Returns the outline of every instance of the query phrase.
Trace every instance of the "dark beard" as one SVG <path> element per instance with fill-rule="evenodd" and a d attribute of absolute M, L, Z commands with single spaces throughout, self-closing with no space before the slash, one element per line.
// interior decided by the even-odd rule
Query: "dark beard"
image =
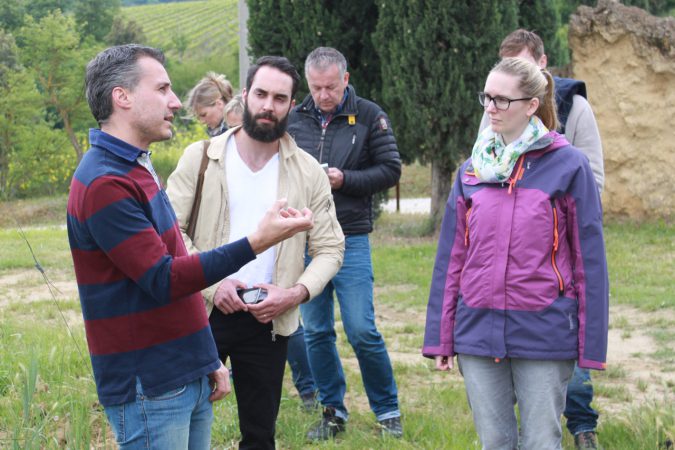
<path fill-rule="evenodd" d="M 287 129 L 288 114 L 278 121 L 271 112 L 258 114 L 254 116 L 250 113 L 247 103 L 245 104 L 243 120 L 243 129 L 249 136 L 255 140 L 267 143 L 275 141 L 281 138 Z M 274 124 L 271 126 L 258 124 L 256 120 L 261 118 L 273 120 Z"/>

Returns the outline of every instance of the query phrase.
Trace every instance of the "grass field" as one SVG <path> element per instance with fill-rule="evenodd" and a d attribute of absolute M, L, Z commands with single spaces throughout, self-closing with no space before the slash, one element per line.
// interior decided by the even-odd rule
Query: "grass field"
<path fill-rule="evenodd" d="M 122 11 L 125 16 L 133 19 L 141 25 L 150 44 L 169 48 L 169 56 L 178 56 L 178 50 L 171 44 L 173 39 L 178 35 L 183 35 L 188 38 L 185 47 L 185 57 L 196 54 L 203 54 L 220 51 L 224 44 L 238 43 L 238 34 L 239 28 L 237 4 L 236 0 L 205 0 L 144 5 L 125 7 Z"/>
<path fill-rule="evenodd" d="M 0 234 L 0 448 L 116 448 L 96 396 L 89 362 L 66 234 L 61 224 L 66 199 L 44 199 L 33 202 L 0 204 L 0 216 L 31 217 L 26 235 L 56 289 L 54 301 L 17 230 L 6 217 Z M 366 399 L 355 358 L 342 332 L 337 337 L 348 381 L 347 406 L 351 409 L 348 430 L 338 441 L 308 447 L 304 440 L 305 431 L 319 416 L 304 413 L 287 371 L 278 424 L 278 448 L 413 449 L 472 449 L 478 446 L 461 379 L 456 370 L 448 375 L 433 371 L 429 362 L 420 356 L 428 286 L 436 247 L 435 238 L 422 236 L 426 219 L 422 216 L 383 214 L 372 236 L 378 327 L 385 337 L 397 378 L 404 423 L 404 438 L 398 442 L 380 438 Z M 675 231 L 672 225 L 608 223 L 605 228 L 611 280 L 610 350 L 608 371 L 594 373 L 595 405 L 601 414 L 599 436 L 605 449 L 654 449 L 675 435 L 675 307 L 673 263 Z M 234 395 L 217 404 L 212 440 L 215 448 L 236 448 L 238 433 Z M 564 448 L 574 448 L 570 436 L 565 434 Z"/>
<path fill-rule="evenodd" d="M 168 70 L 171 77 L 174 90 L 182 100 L 188 91 L 208 70 L 225 74 L 236 90 L 239 86 L 238 57 L 239 30 L 237 0 L 204 0 L 196 1 L 164 3 L 125 7 L 121 10 L 123 15 L 137 22 L 142 28 L 148 41 L 142 43 L 160 48 L 167 54 Z"/>

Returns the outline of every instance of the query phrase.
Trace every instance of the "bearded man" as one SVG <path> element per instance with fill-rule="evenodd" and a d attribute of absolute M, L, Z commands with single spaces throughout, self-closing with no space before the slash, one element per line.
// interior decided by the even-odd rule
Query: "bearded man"
<path fill-rule="evenodd" d="M 344 236 L 337 220 L 329 182 L 318 162 L 299 148 L 286 132 L 286 125 L 300 78 L 295 68 L 286 58 L 267 56 L 259 59 L 249 70 L 243 95 L 245 106 L 243 126 L 234 128 L 212 139 L 207 151 L 208 165 L 204 174 L 200 211 L 192 239 L 186 232 L 194 199 L 203 147 L 201 142 L 189 145 L 168 182 L 167 192 L 177 215 L 186 245 L 191 252 L 198 252 L 235 240 L 257 226 L 264 212 L 279 198 L 285 198 L 289 206 L 314 211 L 314 226 L 309 232 L 301 233 L 262 254 L 237 272 L 204 293 L 210 315 L 209 320 L 221 360 L 230 359 L 237 402 L 241 437 L 239 449 L 274 449 L 275 425 L 279 407 L 287 352 L 288 337 L 297 329 L 299 322 L 298 305 L 319 294 L 341 266 L 344 252 Z M 239 294 L 246 288 L 262 288 L 267 297 L 259 303 L 245 303 Z M 305 268 L 305 247 L 313 259 Z"/>

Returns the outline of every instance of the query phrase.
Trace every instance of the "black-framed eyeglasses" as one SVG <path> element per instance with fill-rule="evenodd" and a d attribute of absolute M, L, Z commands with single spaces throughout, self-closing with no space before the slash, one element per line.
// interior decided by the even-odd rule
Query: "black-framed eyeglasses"
<path fill-rule="evenodd" d="M 497 96 L 493 97 L 488 94 L 484 92 L 478 92 L 478 99 L 480 104 L 485 108 L 489 107 L 490 102 L 494 102 L 495 108 L 499 110 L 505 111 L 509 109 L 511 102 L 519 101 L 523 101 L 532 99 L 532 97 L 512 99 L 505 97 L 501 96 Z"/>

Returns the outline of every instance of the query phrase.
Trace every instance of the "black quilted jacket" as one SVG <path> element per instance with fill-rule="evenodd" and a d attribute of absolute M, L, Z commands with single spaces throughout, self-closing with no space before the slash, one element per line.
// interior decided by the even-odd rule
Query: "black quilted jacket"
<path fill-rule="evenodd" d="M 321 163 L 328 163 L 329 167 L 336 167 L 344 172 L 344 184 L 340 189 L 333 192 L 337 213 L 337 217 L 345 235 L 368 233 L 373 229 L 372 195 L 395 185 L 400 178 L 401 162 L 394 136 L 388 116 L 377 104 L 357 96 L 351 84 L 348 88 L 348 96 L 341 112 L 336 115 L 324 130 L 310 94 L 291 112 L 288 131 L 300 147 L 312 155 Z"/>

